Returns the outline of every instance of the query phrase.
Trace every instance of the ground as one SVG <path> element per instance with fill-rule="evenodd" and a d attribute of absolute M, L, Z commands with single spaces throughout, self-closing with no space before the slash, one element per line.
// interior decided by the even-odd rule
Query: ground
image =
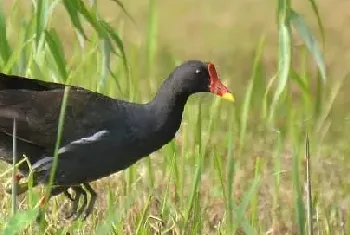
<path fill-rule="evenodd" d="M 222 78 L 236 95 L 237 103 L 242 103 L 251 74 L 254 51 L 261 37 L 266 37 L 262 60 L 264 70 L 263 79 L 269 80 L 276 73 L 277 59 L 277 34 L 275 2 L 251 0 L 239 1 L 180 0 L 176 1 L 163 0 L 156 3 L 156 46 L 157 50 L 155 68 L 156 84 L 151 90 L 152 94 L 163 79 L 171 70 L 174 60 L 183 60 L 195 58 L 214 61 Z M 179 185 L 177 180 L 168 180 L 170 176 L 171 146 L 152 155 L 154 181 L 150 191 L 147 159 L 140 162 L 132 173 L 119 173 L 109 178 L 105 178 L 93 184 L 99 195 L 96 211 L 84 231 L 87 232 L 99 222 L 100 215 L 105 216 L 111 201 L 121 204 L 117 207 L 124 212 L 119 216 L 124 217 L 126 222 L 124 228 L 127 233 L 134 234 L 136 222 L 145 209 L 150 193 L 155 197 L 151 199 L 148 215 L 163 216 L 162 205 L 165 190 L 169 190 L 169 202 L 166 213 L 179 215 L 188 198 L 177 199 L 177 195 L 188 195 L 191 185 L 195 161 L 187 156 L 196 156 L 195 150 L 192 145 L 194 129 L 189 126 L 196 123 L 195 114 L 197 110 L 195 100 L 191 100 L 176 145 L 179 162 L 192 163 L 193 165 L 185 167 Z M 249 119 L 246 146 L 238 157 L 237 169 L 234 174 L 233 196 L 237 202 L 241 202 L 254 177 L 257 161 L 261 161 L 261 182 L 258 194 L 258 204 L 256 208 L 260 222 L 260 233 L 271 231 L 276 234 L 296 234 L 295 211 L 290 210 L 295 204 L 293 189 L 293 153 L 295 145 L 301 147 L 296 151 L 303 153 L 304 149 L 291 140 L 284 142 L 278 155 L 278 139 L 274 133 L 265 134 L 254 120 L 259 114 L 253 110 Z M 312 162 L 315 203 L 318 202 L 318 214 L 331 224 L 320 223 L 319 227 L 339 228 L 339 217 L 347 218 L 350 206 L 348 173 L 350 169 L 350 163 L 347 157 L 350 149 L 347 144 L 349 125 L 347 108 L 350 102 L 347 91 L 350 87 L 350 82 L 345 79 L 332 107 L 330 125 L 324 137 L 320 136 L 322 144 L 312 149 L 314 158 Z M 217 127 L 211 132 L 206 129 L 202 132 L 203 140 L 211 133 L 212 137 L 209 144 L 205 146 L 207 150 L 199 195 L 202 207 L 203 233 L 208 234 L 214 233 L 224 218 L 226 205 L 219 185 L 221 173 L 217 173 L 215 156 L 220 155 L 223 168 L 228 164 L 227 147 L 224 143 L 228 127 L 227 122 L 230 108 L 229 104 L 221 104 L 219 111 L 225 110 L 216 116 Z M 348 74 L 350 57 L 350 31 L 346 30 L 350 19 L 350 2 L 343 0 L 319 0 L 317 2 L 325 31 L 325 43 L 319 42 L 324 50 L 328 79 L 326 86 L 331 86 Z M 125 1 L 124 6 L 133 18 L 133 23 L 112 0 L 100 0 L 98 4 L 100 15 L 113 24 L 124 40 L 127 55 L 131 61 L 132 69 L 139 66 L 136 59 L 138 50 L 143 50 L 147 42 L 149 1 Z M 55 12 L 52 23 L 59 30 L 68 58 L 75 38 L 68 19 L 62 8 Z M 293 7 L 300 13 L 304 14 L 306 20 L 319 40 L 321 39 L 316 18 L 312 12 L 309 1 L 293 0 Z M 300 62 L 300 39 L 293 31 L 295 53 L 293 55 L 295 66 Z M 309 56 L 309 67 L 311 83 L 316 85 L 316 72 L 315 65 Z M 202 112 L 204 127 L 209 121 L 210 110 Z M 278 194 L 274 186 L 275 174 L 280 174 Z M 276 153 L 280 158 L 280 173 L 276 172 Z M 9 12 L 12 6 L 10 1 L 4 1 L 4 9 Z M 165 226 L 171 227 L 170 217 L 164 216 Z M 16 28 L 10 28 L 9 37 L 16 37 Z M 0 203 L 0 208 L 6 208 L 10 205 L 8 200 Z M 254 211 L 248 211 L 248 216 L 254 224 Z M 146 92 L 142 99 L 146 100 L 151 98 L 151 94 Z M 22 9 L 28 13 L 26 3 L 22 1 Z M 126 187 L 129 176 L 132 181 L 130 189 Z M 0 197 L 10 198 L 4 194 L 0 185 Z M 151 218 L 149 223 L 155 226 L 157 220 Z M 182 225 L 175 222 L 173 232 Z M 300 180 L 304 180 L 304 173 L 301 168 Z M 274 200 L 278 200 L 278 208 L 274 208 Z M 105 192 L 106 187 L 112 189 L 109 194 Z M 61 197 L 54 205 L 61 205 Z M 138 75 L 148 77 L 139 70 Z M 178 194 L 178 187 L 185 191 Z M 205 104 L 215 101 L 208 99 Z M 234 143 L 239 143 L 239 139 L 234 139 Z M 292 126 L 297 130 L 301 126 Z M 182 221 L 178 217 L 173 221 Z"/>

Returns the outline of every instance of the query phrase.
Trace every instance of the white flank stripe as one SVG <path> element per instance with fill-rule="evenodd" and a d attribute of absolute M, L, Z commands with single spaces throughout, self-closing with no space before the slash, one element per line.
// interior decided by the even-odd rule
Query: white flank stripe
<path fill-rule="evenodd" d="M 103 130 L 104 131 L 99 131 L 92 135 L 92 136 L 79 139 L 79 140 L 74 141 L 67 145 L 63 147 L 58 150 L 58 154 L 64 153 L 65 152 L 73 145 L 80 145 L 93 143 L 99 141 L 104 136 L 109 133 L 109 131 Z"/>
<path fill-rule="evenodd" d="M 35 169 L 41 166 L 46 164 L 47 163 L 52 161 L 54 159 L 51 157 L 45 157 L 41 159 L 34 164 L 32 165 L 32 169 Z"/>

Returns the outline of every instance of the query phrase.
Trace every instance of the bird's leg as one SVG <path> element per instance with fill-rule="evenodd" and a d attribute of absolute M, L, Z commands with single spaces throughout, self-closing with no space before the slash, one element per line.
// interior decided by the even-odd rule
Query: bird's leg
<path fill-rule="evenodd" d="M 83 197 L 83 203 L 79 209 L 74 220 L 78 219 L 82 213 L 83 213 L 85 208 L 86 208 L 88 200 L 86 191 L 80 186 L 81 193 Z"/>
<path fill-rule="evenodd" d="M 79 212 L 77 212 L 78 208 L 79 201 L 81 196 L 83 195 L 84 199 L 85 202 L 86 198 L 86 193 L 82 187 L 80 186 L 75 186 L 70 188 L 75 192 L 75 195 L 73 199 L 72 197 L 72 205 L 70 214 L 65 218 L 68 219 L 73 217 L 75 219 L 78 215 L 79 217 Z M 85 204 L 86 206 L 86 203 Z"/>
<path fill-rule="evenodd" d="M 64 194 L 69 200 L 73 202 L 74 200 L 74 199 L 70 193 L 69 193 L 67 189 L 66 191 L 65 189 Z"/>
<path fill-rule="evenodd" d="M 72 201 L 70 214 L 66 216 L 66 219 L 68 219 L 74 216 L 75 216 L 78 206 L 79 201 L 81 194 L 81 192 L 75 187 L 71 187 L 71 188 L 75 193 L 74 199 L 70 194 L 71 198 L 71 202 Z M 67 197 L 66 192 L 68 191 L 65 191 L 65 194 Z"/>
<path fill-rule="evenodd" d="M 90 215 L 92 211 L 97 198 L 97 194 L 91 187 L 88 183 L 85 183 L 83 184 L 86 190 L 89 191 L 91 197 L 86 209 L 85 208 L 83 219 L 84 220 Z"/>

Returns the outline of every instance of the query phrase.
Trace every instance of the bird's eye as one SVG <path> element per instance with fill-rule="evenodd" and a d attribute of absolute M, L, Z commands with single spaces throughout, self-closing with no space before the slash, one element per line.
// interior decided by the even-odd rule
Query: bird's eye
<path fill-rule="evenodd" d="M 198 74 L 202 71 L 199 69 L 198 68 L 195 72 L 197 73 L 195 74 Z"/>

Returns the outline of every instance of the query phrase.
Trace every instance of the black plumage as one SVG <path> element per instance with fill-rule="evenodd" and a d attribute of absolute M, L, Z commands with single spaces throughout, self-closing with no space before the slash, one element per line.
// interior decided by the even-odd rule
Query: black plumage
<path fill-rule="evenodd" d="M 211 92 L 233 101 L 233 96 L 221 82 L 218 78 L 213 64 L 195 60 L 191 60 L 184 63 L 176 68 L 164 82 L 153 100 L 145 104 L 139 104 L 111 98 L 76 86 L 71 86 L 67 102 L 65 119 L 58 159 L 58 164 L 54 182 L 57 187 L 53 190 L 52 195 L 56 195 L 63 192 L 70 197 L 66 189 L 70 188 L 77 194 L 73 199 L 73 214 L 77 209 L 77 202 L 82 195 L 86 201 L 86 189 L 92 196 L 85 213 L 86 217 L 91 211 L 97 195 L 90 186 L 90 182 L 124 169 L 135 163 L 140 159 L 159 149 L 173 139 L 181 123 L 183 110 L 189 96 L 197 92 Z M 12 164 L 12 139 L 13 117 L 17 122 L 17 143 L 19 156 L 26 155 L 32 165 L 35 184 L 48 182 L 50 172 L 53 160 L 53 152 L 57 136 L 58 119 L 65 85 L 24 78 L 0 73 L 0 159 Z M 19 168 L 23 175 L 28 175 L 28 166 L 22 164 Z M 85 190 L 81 187 L 83 183 Z"/>

